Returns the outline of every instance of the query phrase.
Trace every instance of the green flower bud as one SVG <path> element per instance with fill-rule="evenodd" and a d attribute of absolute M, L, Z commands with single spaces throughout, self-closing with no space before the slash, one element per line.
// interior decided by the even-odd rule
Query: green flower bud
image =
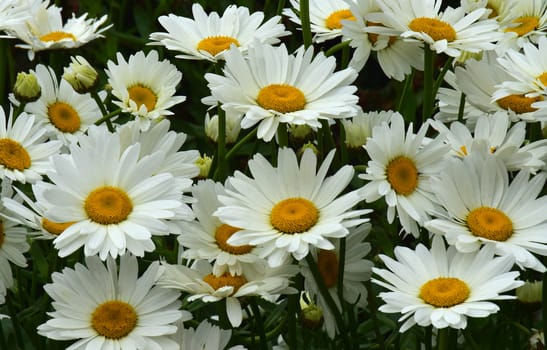
<path fill-rule="evenodd" d="M 99 76 L 97 72 L 88 62 L 86 59 L 80 56 L 71 57 L 72 62 L 69 67 L 65 67 L 63 77 L 74 89 L 76 91 L 81 94 L 87 93 L 95 88 L 99 80 Z"/>
<path fill-rule="evenodd" d="M 41 95 L 41 88 L 37 80 L 36 76 L 32 73 L 27 73 L 21 72 L 17 74 L 16 81 L 13 90 L 13 92 L 17 100 L 23 103 L 27 103 L 35 101 L 39 99 Z"/>

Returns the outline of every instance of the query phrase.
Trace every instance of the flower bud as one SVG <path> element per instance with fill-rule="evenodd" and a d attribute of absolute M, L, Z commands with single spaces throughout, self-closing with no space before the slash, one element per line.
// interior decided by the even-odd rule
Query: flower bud
<path fill-rule="evenodd" d="M 536 303 L 542 303 L 542 281 L 535 281 L 531 282 L 529 281 L 525 281 L 525 284 L 520 287 L 516 288 L 516 296 L 519 301 L 523 303 L 531 304 Z"/>
<path fill-rule="evenodd" d="M 80 56 L 71 57 L 72 63 L 70 63 L 69 68 L 65 67 L 63 77 L 78 93 L 83 94 L 89 92 L 95 88 L 99 80 L 99 76 L 97 72 L 88 62 L 86 59 Z"/>
<path fill-rule="evenodd" d="M 195 162 L 199 169 L 199 173 L 198 178 L 203 179 L 207 178 L 209 174 L 212 162 L 212 158 L 208 157 L 207 155 L 203 155 L 198 158 Z"/>
<path fill-rule="evenodd" d="M 225 144 L 232 144 L 236 142 L 238 138 L 241 128 L 241 122 L 242 116 L 239 114 L 226 113 L 226 131 Z M 205 133 L 212 141 L 217 142 L 218 138 L 218 115 L 213 115 L 211 118 L 207 112 L 205 119 Z"/>
<path fill-rule="evenodd" d="M 14 95 L 18 101 L 23 103 L 27 103 L 35 101 L 39 99 L 41 95 L 41 88 L 36 77 L 32 72 L 28 73 L 21 72 L 17 74 L 16 81 L 13 90 Z"/>

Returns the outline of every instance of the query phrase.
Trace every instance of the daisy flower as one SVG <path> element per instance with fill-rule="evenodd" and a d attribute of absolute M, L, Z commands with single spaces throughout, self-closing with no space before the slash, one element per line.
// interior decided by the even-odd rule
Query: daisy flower
<path fill-rule="evenodd" d="M 350 85 L 358 75 L 351 67 L 334 73 L 337 59 L 319 53 L 313 58 L 313 48 L 300 47 L 294 54 L 289 55 L 285 46 L 255 45 L 249 49 L 247 59 L 235 46 L 225 53 L 226 64 L 223 70 L 225 76 L 209 73 L 204 76 L 213 95 L 202 100 L 205 104 L 216 105 L 219 101 L 227 113 L 244 114 L 241 124 L 243 128 L 249 128 L 258 123 L 257 137 L 269 142 L 273 137 L 280 123 L 307 125 L 314 128 L 322 127 L 319 119 L 350 117 L 358 112 L 358 98 L 354 93 L 357 87 Z"/>
<path fill-rule="evenodd" d="M 382 26 L 380 23 L 371 22 L 365 19 L 368 14 L 380 11 L 374 0 L 365 0 L 354 3 L 353 1 L 349 2 L 351 12 L 356 19 L 353 21 L 346 21 L 341 29 L 343 40 L 350 40 L 349 44 L 354 50 L 349 66 L 359 71 L 363 69 L 373 51 L 382 70 L 387 77 L 400 81 L 404 80 L 405 76 L 411 73 L 412 69 L 423 70 L 423 50 L 421 46 L 415 42 L 408 42 L 403 40 L 400 36 L 400 32 L 392 28 L 382 28 L 383 34 L 374 33 L 374 27 Z"/>
<path fill-rule="evenodd" d="M 180 292 L 170 289 L 156 287 L 159 265 L 158 261 L 151 263 L 143 274 L 138 278 L 138 261 L 128 253 L 120 258 L 119 272 L 115 259 L 109 258 L 105 265 L 96 257 L 86 257 L 86 267 L 78 262 L 74 268 L 64 268 L 62 273 L 54 272 L 52 276 L 52 283 L 46 284 L 43 288 L 53 300 L 52 304 L 54 311 L 48 313 L 51 319 L 37 327 L 38 334 L 56 340 L 78 340 L 66 349 L 70 350 L 95 349 L 99 350 L 114 349 L 179 349 L 179 345 L 170 337 L 178 329 L 173 323 L 180 319 L 187 320 L 192 318 L 189 312 L 180 310 Z"/>
<path fill-rule="evenodd" d="M 45 216 L 55 223 L 74 222 L 54 240 L 54 245 L 59 251 L 59 256 L 65 257 L 84 245 L 84 254 L 88 256 L 98 254 L 104 261 L 109 254 L 113 257 L 124 254 L 128 251 L 137 256 L 143 256 L 145 251 L 155 250 L 151 235 L 169 235 L 169 227 L 166 221 L 178 214 L 177 210 L 183 205 L 180 191 L 172 175 L 167 173 L 153 174 L 164 158 L 157 153 L 138 159 L 140 147 L 138 143 L 122 150 L 118 136 L 109 132 L 104 128 L 94 127 L 89 129 L 89 137 L 95 138 L 95 142 L 88 142 L 94 146 L 70 144 L 70 155 L 58 155 L 51 158 L 52 170 L 47 173 L 52 183 L 40 182 L 32 187 L 39 206 L 45 208 Z"/>
<path fill-rule="evenodd" d="M 197 201 L 192 207 L 198 221 L 187 223 L 182 234 L 177 237 L 180 244 L 185 247 L 182 257 L 189 259 L 205 259 L 209 261 L 214 261 L 213 268 L 213 274 L 218 277 L 227 271 L 234 275 L 238 275 L 242 274 L 242 266 L 246 264 L 254 264 L 259 258 L 256 247 L 250 245 L 234 246 L 227 243 L 227 240 L 239 229 L 223 223 L 212 214 L 222 205 L 217 197 L 220 195 L 227 195 L 221 183 L 216 183 L 211 180 L 201 181 L 192 188 L 192 196 Z"/>
<path fill-rule="evenodd" d="M 334 150 L 328 154 L 316 173 L 317 158 L 311 149 L 305 149 L 299 165 L 295 152 L 288 148 L 281 148 L 278 154 L 276 169 L 262 155 L 257 154 L 247 163 L 253 179 L 238 171 L 228 179 L 227 194 L 218 197 L 223 205 L 214 213 L 222 222 L 241 229 L 231 236 L 227 242 L 232 245 L 261 245 L 260 256 L 267 259 L 271 266 L 279 266 L 290 254 L 299 261 L 307 256 L 311 246 L 330 251 L 336 247 L 328 239 L 346 237 L 349 233 L 349 228 L 369 220 L 359 216 L 369 213 L 372 210 L 351 210 L 362 198 L 354 191 L 339 196 L 353 178 L 353 168 L 348 165 L 343 166 L 333 176 L 325 177 L 334 155 Z"/>
<path fill-rule="evenodd" d="M 345 24 L 343 21 L 353 21 L 356 19 L 350 9 L 349 1 L 354 2 L 354 0 L 344 1 L 346 0 L 313 0 L 309 2 L 309 13 L 311 29 L 312 33 L 315 33 L 314 42 L 319 43 L 340 37 L 342 29 Z M 299 16 L 300 8 L 300 0 L 290 0 L 291 8 L 285 8 L 282 13 L 296 24 L 301 25 L 301 21 Z"/>
<path fill-rule="evenodd" d="M 424 144 L 424 139 L 429 126 L 426 122 L 415 135 L 412 131 L 412 123 L 406 132 L 403 118 L 398 114 L 393 114 L 390 125 L 383 123 L 373 129 L 372 137 L 368 139 L 365 149 L 370 157 L 365 174 L 360 174 L 358 177 L 370 181 L 360 189 L 360 193 L 367 202 L 373 202 L 384 196 L 388 206 L 387 215 L 388 221 L 392 224 L 396 212 L 404 231 L 418 237 L 419 233 L 419 225 L 429 218 L 428 212 L 434 208 L 433 195 L 430 188 L 431 177 L 437 174 L 443 168 L 443 160 L 449 149 L 443 143 L 443 139 L 439 137 Z"/>
<path fill-rule="evenodd" d="M 0 31 L 8 31 L 14 27 L 22 26 L 24 22 L 32 16 L 29 13 L 29 5 L 27 1 L 17 0 L 5 0 L 0 3 Z"/>
<path fill-rule="evenodd" d="M 227 6 L 221 17 L 216 11 L 207 15 L 200 4 L 194 3 L 192 7 L 193 19 L 170 14 L 166 16 L 161 16 L 157 19 L 167 32 L 155 32 L 150 35 L 150 39 L 154 41 L 150 44 L 164 45 L 168 50 L 183 52 L 175 57 L 183 59 L 206 60 L 214 62 L 224 59 L 224 53 L 233 43 L 240 51 L 245 52 L 252 44 L 279 44 L 279 38 L 290 34 L 280 22 L 281 16 L 274 16 L 263 23 L 265 13 L 258 11 L 250 14 L 248 7 L 231 5 Z"/>
<path fill-rule="evenodd" d="M 371 226 L 367 223 L 353 229 L 346 239 L 346 246 L 344 267 L 343 292 L 344 300 L 354 307 L 364 308 L 367 303 L 367 291 L 364 282 L 370 279 L 373 263 L 364 257 L 372 250 L 370 244 L 363 241 L 370 231 Z M 313 249 L 311 253 L 316 263 L 324 284 L 340 312 L 342 308 L 340 304 L 338 293 L 338 275 L 340 260 L 340 240 L 334 240 L 335 249 L 331 250 Z M 323 326 L 330 338 L 333 338 L 338 331 L 333 313 L 319 291 L 319 287 L 306 261 L 303 259 L 300 263 L 302 273 L 304 277 L 304 286 L 306 290 L 316 302 L 317 306 L 323 311 L 323 317 L 324 321 Z"/>
<path fill-rule="evenodd" d="M 477 250 L 483 245 L 494 247 L 496 254 L 513 256 L 517 265 L 522 268 L 528 268 L 543 272 L 547 269 L 532 253 L 547 255 L 547 238 L 544 233 L 547 228 L 545 213 L 547 209 L 547 196 L 538 197 L 545 185 L 546 173 L 541 173 L 531 178 L 528 171 L 520 171 L 509 184 L 508 172 L 500 160 L 488 153 L 474 152 L 462 159 L 455 158 L 445 162 L 445 168 L 432 185 L 438 201 L 445 210 L 435 213 L 436 218 L 425 223 L 425 227 L 430 231 L 444 236 L 449 244 L 454 245 L 460 252 L 472 252 Z"/>
<path fill-rule="evenodd" d="M 498 52 L 502 53 L 511 48 L 518 50 L 523 47 L 525 43 L 537 43 L 540 38 L 545 36 L 547 28 L 547 3 L 543 0 L 510 0 L 505 2 L 509 4 L 505 7 L 500 9 L 497 13 L 496 19 L 500 24 L 500 30 L 505 34 L 499 43 Z"/>
<path fill-rule="evenodd" d="M 142 50 L 129 57 L 127 62 L 121 53 L 117 53 L 117 64 L 110 60 L 106 63 L 108 68 L 105 72 L 108 77 L 108 82 L 112 87 L 112 93 L 118 100 L 112 102 L 121 108 L 124 112 L 131 113 L 139 124 L 142 130 L 146 130 L 151 126 L 151 121 L 174 113 L 168 109 L 186 100 L 186 96 L 174 96 L 178 85 L 182 78 L 182 73 L 172 64 L 167 60 L 159 61 L 157 50 L 152 50 L 146 56 Z"/>
<path fill-rule="evenodd" d="M 401 36 L 410 40 L 415 40 L 426 43 L 431 50 L 458 58 L 462 51 L 477 53 L 486 50 L 492 50 L 496 48 L 495 43 L 501 38 L 502 34 L 498 32 L 499 25 L 495 20 L 482 18 L 487 9 L 480 8 L 467 15 L 462 7 L 455 8 L 447 7 L 444 11 L 440 11 L 442 0 L 425 0 L 418 3 L 412 0 L 402 0 L 397 2 L 381 0 L 376 0 L 383 12 L 367 15 L 367 20 L 376 23 L 380 23 L 389 28 L 393 28 L 401 32 Z"/>
<path fill-rule="evenodd" d="M 533 173 L 537 172 L 545 166 L 544 158 L 547 157 L 547 140 L 540 140 L 524 145 L 526 134 L 526 125 L 522 121 L 511 126 L 507 113 L 499 112 L 490 116 L 484 115 L 479 117 L 476 124 L 473 132 L 460 122 L 452 122 L 449 129 L 443 124 L 437 121 L 433 122 L 432 126 L 441 133 L 446 136 L 447 143 L 452 148 L 452 155 L 460 157 L 464 157 L 474 150 L 481 152 L 485 151 L 491 153 L 503 162 L 509 171 L 515 171 L 526 169 Z"/>
<path fill-rule="evenodd" d="M 376 125 L 380 125 L 384 122 L 390 122 L 392 116 L 400 113 L 391 111 L 378 111 L 366 112 L 359 111 L 359 113 L 351 119 L 342 119 L 341 122 L 344 128 L 346 137 L 346 143 L 349 148 L 359 149 L 366 144 L 367 139 L 372 135 L 372 130 Z"/>
<path fill-rule="evenodd" d="M 85 132 L 90 125 L 101 118 L 102 114 L 95 100 L 88 94 L 80 94 L 75 91 L 66 80 L 62 80 L 58 83 L 55 73 L 52 68 L 40 64 L 36 68 L 36 75 L 42 90 L 40 98 L 35 102 L 29 103 L 25 105 L 25 112 L 36 115 L 36 123 L 47 130 L 49 136 L 60 140 L 66 145 L 77 140 L 77 136 Z"/>
<path fill-rule="evenodd" d="M 195 328 L 184 328 L 183 323 L 179 321 L 177 323 L 178 329 L 177 333 L 173 336 L 174 340 L 181 346 L 181 349 L 193 349 L 216 350 L 224 350 L 230 341 L 232 332 L 230 329 L 221 329 L 220 327 L 213 325 L 206 320 L 204 320 Z M 238 345 L 238 346 L 229 347 L 227 350 L 243 350 L 247 348 Z"/>
<path fill-rule="evenodd" d="M 396 247 L 394 251 L 395 259 L 381 254 L 380 257 L 387 269 L 373 268 L 373 282 L 389 290 L 379 294 L 385 303 L 378 310 L 385 313 L 401 313 L 400 321 L 404 321 L 399 332 L 404 332 L 416 324 L 423 327 L 431 325 L 437 329 L 449 327 L 457 329 L 466 329 L 468 317 L 486 317 L 499 311 L 499 306 L 489 300 L 514 299 L 514 296 L 501 294 L 523 285 L 522 281 L 514 280 L 519 276 L 518 272 L 510 271 L 514 262 L 510 256 L 494 258 L 494 250 L 488 246 L 475 253 L 465 254 L 458 252 L 452 247 L 446 249 L 442 237 L 436 236 L 429 251 L 423 244 L 418 244 L 415 250 L 400 246 Z"/>
<path fill-rule="evenodd" d="M 93 40 L 103 37 L 101 33 L 109 29 L 112 25 L 100 27 L 107 21 L 107 16 L 105 15 L 97 19 L 87 19 L 87 12 L 78 18 L 73 14 L 64 24 L 61 12 L 62 8 L 52 5 L 48 7 L 49 1 L 43 2 L 35 2 L 33 6 L 29 6 L 30 17 L 21 25 L 12 27 L 8 32 L 9 37 L 16 38 L 24 42 L 24 44 L 18 44 L 15 46 L 28 50 L 28 59 L 33 60 L 36 52 L 55 49 L 70 49 L 82 46 Z"/>
<path fill-rule="evenodd" d="M 279 294 L 287 294 L 295 292 L 294 288 L 289 287 L 290 278 L 297 273 L 297 266 L 288 264 L 275 268 L 270 267 L 261 260 L 253 265 L 246 265 L 242 274 L 237 275 L 227 272 L 217 277 L 212 272 L 212 266 L 204 260 L 197 260 L 191 268 L 183 265 L 176 265 L 164 264 L 162 273 L 157 284 L 172 289 L 179 289 L 191 294 L 187 301 L 200 300 L 207 303 L 225 300 L 227 317 L 234 328 L 241 325 L 243 317 L 243 311 L 239 298 L 258 296 L 270 300 L 275 300 Z"/>
<path fill-rule="evenodd" d="M 24 183 L 33 183 L 41 179 L 44 174 L 51 168 L 49 161 L 49 157 L 54 154 L 58 153 L 62 145 L 61 141 L 47 141 L 46 130 L 36 123 L 34 115 L 29 115 L 23 111 L 15 120 L 12 109 L 7 119 L 2 107 L 0 110 L 0 177 L 6 177 L 12 180 Z"/>

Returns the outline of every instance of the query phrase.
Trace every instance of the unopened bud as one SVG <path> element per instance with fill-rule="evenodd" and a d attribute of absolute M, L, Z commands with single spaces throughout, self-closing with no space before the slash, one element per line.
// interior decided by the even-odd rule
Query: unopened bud
<path fill-rule="evenodd" d="M 239 114 L 226 113 L 226 129 L 225 140 L 226 144 L 232 144 L 236 142 L 238 138 L 241 128 L 241 122 L 242 116 Z M 212 141 L 217 142 L 218 138 L 218 115 L 214 115 L 211 117 L 206 113 L 205 122 L 205 133 Z"/>
<path fill-rule="evenodd" d="M 207 178 L 209 174 L 212 162 L 212 158 L 208 157 L 207 155 L 203 155 L 198 158 L 195 162 L 199 169 L 199 173 L 198 178 L 203 179 Z"/>
<path fill-rule="evenodd" d="M 17 100 L 23 103 L 33 102 L 39 99 L 41 95 L 41 88 L 36 77 L 33 73 L 27 73 L 21 72 L 17 74 L 16 81 L 13 90 L 14 95 Z"/>
<path fill-rule="evenodd" d="M 78 93 L 83 94 L 92 91 L 96 86 L 99 80 L 99 76 L 96 70 L 90 65 L 86 59 L 80 56 L 71 57 L 72 63 L 70 63 L 69 67 L 65 67 L 63 77 Z"/>
<path fill-rule="evenodd" d="M 516 296 L 519 301 L 523 303 L 531 304 L 536 303 L 542 303 L 542 281 L 535 281 L 531 282 L 527 280 L 523 286 L 516 288 Z"/>

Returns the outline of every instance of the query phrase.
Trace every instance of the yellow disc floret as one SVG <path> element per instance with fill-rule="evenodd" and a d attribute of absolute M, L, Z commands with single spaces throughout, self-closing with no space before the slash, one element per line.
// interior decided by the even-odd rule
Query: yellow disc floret
<path fill-rule="evenodd" d="M 447 277 L 441 277 L 427 281 L 422 287 L 421 286 L 419 297 L 428 304 L 441 308 L 446 308 L 463 303 L 469 296 L 470 290 L 466 283 L 457 278 Z"/>
<path fill-rule="evenodd" d="M 511 237 L 513 233 L 513 224 L 511 220 L 507 215 L 497 208 L 486 207 L 482 206 L 474 209 L 470 211 L 466 218 L 467 226 L 473 235 L 491 240 L 500 241 L 505 241 Z"/>
<path fill-rule="evenodd" d="M 51 123 L 54 126 L 60 131 L 66 133 L 74 133 L 80 129 L 81 121 L 78 113 L 72 106 L 68 104 L 63 102 L 58 101 L 48 106 L 48 116 Z"/>
<path fill-rule="evenodd" d="M 215 239 L 217 244 L 220 249 L 231 254 L 238 255 L 249 253 L 253 248 L 253 246 L 249 245 L 235 246 L 228 244 L 227 241 L 234 233 L 241 229 L 225 224 L 223 224 L 217 228 L 215 232 Z"/>
<path fill-rule="evenodd" d="M 288 113 L 304 109 L 306 105 L 306 99 L 303 93 L 297 88 L 290 85 L 282 84 L 273 84 L 265 87 L 260 90 L 256 99 L 257 103 L 264 109 L 276 111 L 280 113 Z"/>
<path fill-rule="evenodd" d="M 434 18 L 422 17 L 413 19 L 409 24 L 409 28 L 413 31 L 416 32 L 422 32 L 428 35 L 435 41 L 446 39 L 449 42 L 456 40 L 456 32 L 454 28 L 448 23 Z"/>
<path fill-rule="evenodd" d="M 31 160 L 30 156 L 24 147 L 20 143 L 8 138 L 0 139 L 0 164 L 6 168 L 12 170 L 16 170 L 23 171 L 31 166 Z"/>
<path fill-rule="evenodd" d="M 325 26 L 329 29 L 331 30 L 336 29 L 341 29 L 342 25 L 341 21 L 344 20 L 348 20 L 355 21 L 356 19 L 353 15 L 351 11 L 348 9 L 341 9 L 343 10 L 339 10 L 332 13 L 326 18 L 325 22 Z"/>
<path fill-rule="evenodd" d="M 240 287 L 247 283 L 247 281 L 245 277 L 241 275 L 232 275 L 226 272 L 220 276 L 216 276 L 212 274 L 209 274 L 204 277 L 203 280 L 210 285 L 213 289 L 217 290 L 226 286 L 230 286 L 234 287 L 232 295 L 238 291 Z"/>
<path fill-rule="evenodd" d="M 84 208 L 89 218 L 93 221 L 104 225 L 117 224 L 125 220 L 132 211 L 133 207 L 131 200 L 125 192 L 117 187 L 106 186 L 93 190 L 87 197 L 84 204 Z"/>
<path fill-rule="evenodd" d="M 319 211 L 311 201 L 303 198 L 288 198 L 277 203 L 272 209 L 270 215 L 270 222 L 273 227 L 283 233 L 292 234 L 306 232 L 316 224 L 319 218 Z"/>
<path fill-rule="evenodd" d="M 226 50 L 230 48 L 231 44 L 238 46 L 240 46 L 238 40 L 232 37 L 226 36 L 210 36 L 200 41 L 197 46 L 197 49 L 206 51 L 213 56 L 215 56 L 221 52 Z"/>
<path fill-rule="evenodd" d="M 395 158 L 389 162 L 386 168 L 387 181 L 388 181 L 395 192 L 400 195 L 411 195 L 418 186 L 419 177 L 419 173 L 413 160 L 404 156 L 400 156 Z"/>
<path fill-rule="evenodd" d="M 143 85 L 137 84 L 128 88 L 129 98 L 135 102 L 138 108 L 140 108 L 142 104 L 146 107 L 147 111 L 151 111 L 155 108 L 157 101 L 157 96 L 152 89 Z"/>
<path fill-rule="evenodd" d="M 115 301 L 108 301 L 98 306 L 91 315 L 91 326 L 98 334 L 108 339 L 121 339 L 128 335 L 137 325 L 138 317 L 133 307 L 129 303 L 113 300 Z"/>

